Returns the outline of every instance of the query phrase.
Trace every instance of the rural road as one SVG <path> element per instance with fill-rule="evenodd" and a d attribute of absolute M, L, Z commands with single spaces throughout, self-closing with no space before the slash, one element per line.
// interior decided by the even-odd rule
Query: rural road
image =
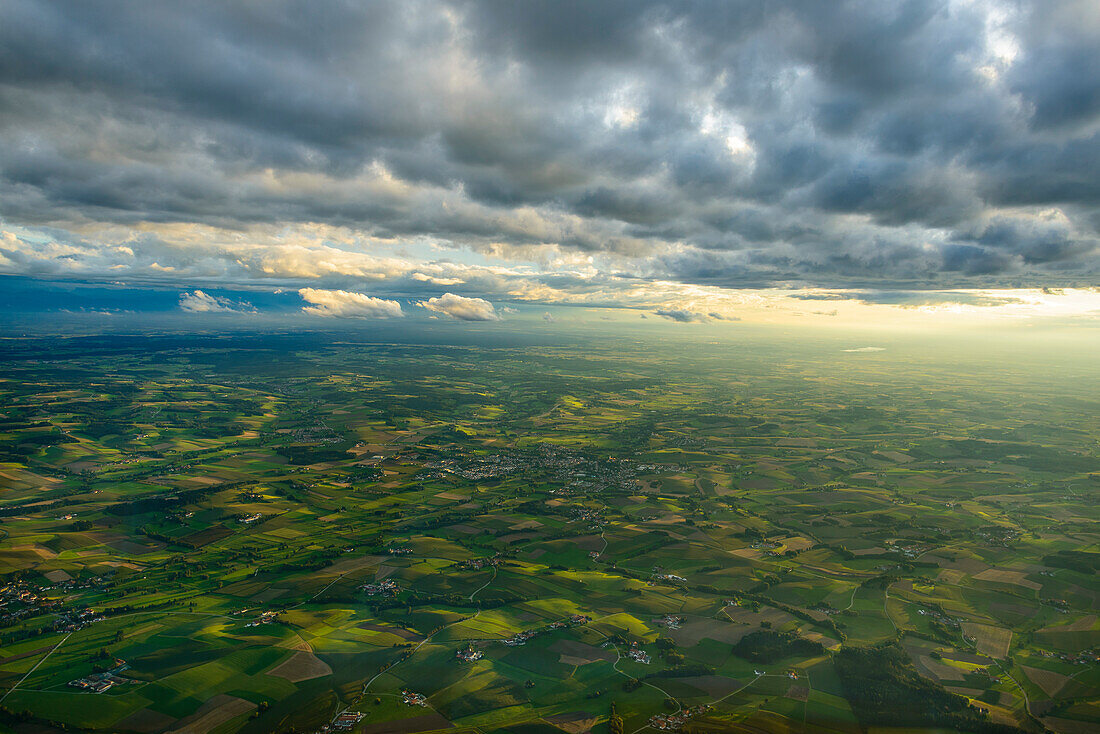
<path fill-rule="evenodd" d="M 43 656 L 43 658 L 0 698 L 1 703 L 27 679 L 44 662 L 74 633 L 70 632 L 63 637 L 56 645 Z"/>

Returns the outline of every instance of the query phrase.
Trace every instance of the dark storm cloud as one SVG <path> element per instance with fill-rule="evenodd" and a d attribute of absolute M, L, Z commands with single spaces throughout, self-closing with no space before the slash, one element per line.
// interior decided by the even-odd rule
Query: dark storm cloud
<path fill-rule="evenodd" d="M 1045 263 L 1072 259 L 1095 248 L 1095 243 L 1076 235 L 1067 220 L 1061 219 L 1028 218 L 1023 220 L 997 216 L 974 240 L 984 245 L 1013 253 L 1029 263 Z"/>
<path fill-rule="evenodd" d="M 926 288 L 1094 282 L 1099 272 L 1100 169 L 1100 11 L 1094 2 L 969 0 L 751 1 L 743 3 L 569 2 L 320 3 L 316 2 L 58 2 L 11 0 L 0 5 L 0 218 L 61 243 L 29 254 L 13 236 L 0 243 L 0 270 L 63 270 L 74 240 L 104 246 L 96 266 L 105 273 L 134 259 L 164 268 L 169 250 L 177 279 L 213 257 L 233 263 L 234 251 L 199 248 L 188 263 L 184 244 L 152 225 L 200 224 L 244 235 L 255 225 L 345 227 L 397 245 L 416 238 L 539 263 L 538 246 L 592 254 L 605 272 L 714 285 L 899 283 Z M 273 258 L 255 271 L 290 276 Z M 111 225 L 145 229 L 122 236 Z"/>

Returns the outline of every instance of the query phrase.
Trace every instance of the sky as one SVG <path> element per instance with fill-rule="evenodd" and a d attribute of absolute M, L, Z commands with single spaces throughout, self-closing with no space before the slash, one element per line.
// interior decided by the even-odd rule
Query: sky
<path fill-rule="evenodd" d="M 519 313 L 559 324 L 561 307 L 712 328 L 759 321 L 926 323 L 1100 319 L 1100 4 L 1092 0 L 928 0 L 681 2 L 624 1 L 424 2 L 135 2 L 6 0 L 0 4 L 0 271 L 11 294 L 29 287 L 71 295 L 58 308 L 112 314 L 71 294 L 140 291 L 181 315 L 251 318 L 272 307 L 308 319 L 435 319 L 492 324 Z"/>

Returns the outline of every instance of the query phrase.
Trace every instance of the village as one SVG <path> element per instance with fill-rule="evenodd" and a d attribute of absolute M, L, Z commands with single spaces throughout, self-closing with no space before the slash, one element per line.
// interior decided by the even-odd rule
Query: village
<path fill-rule="evenodd" d="M 677 731 L 683 727 L 689 720 L 706 712 L 712 708 L 708 705 L 700 705 L 692 707 L 685 708 L 678 712 L 671 714 L 657 714 L 650 717 L 648 721 L 648 725 L 660 731 Z"/>
<path fill-rule="evenodd" d="M 375 583 L 368 583 L 358 587 L 362 592 L 368 596 L 395 596 L 401 592 L 401 587 L 394 581 L 389 579 L 385 579 Z"/>
<path fill-rule="evenodd" d="M 591 619 L 588 615 L 575 614 L 570 616 L 567 620 L 559 620 L 551 623 L 543 627 L 532 630 L 522 631 L 502 641 L 506 646 L 521 646 L 531 639 L 539 635 L 552 631 L 587 624 Z"/>

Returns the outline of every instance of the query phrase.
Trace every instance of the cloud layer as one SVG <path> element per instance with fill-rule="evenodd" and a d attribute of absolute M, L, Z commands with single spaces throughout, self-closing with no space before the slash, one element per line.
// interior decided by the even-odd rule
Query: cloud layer
<path fill-rule="evenodd" d="M 268 280 L 339 290 L 376 282 L 365 290 L 440 300 L 439 293 L 559 302 L 580 299 L 632 304 L 652 282 L 737 289 L 775 285 L 925 289 L 1096 284 L 1100 268 L 1100 6 L 1088 0 L 856 0 L 841 2 L 754 0 L 745 3 L 409 1 L 362 4 L 297 2 L 83 3 L 64 7 L 34 0 L 9 0 L 0 9 L 0 272 L 63 276 L 138 277 L 174 282 Z M 320 312 L 377 308 L 342 298 L 309 306 Z"/>

